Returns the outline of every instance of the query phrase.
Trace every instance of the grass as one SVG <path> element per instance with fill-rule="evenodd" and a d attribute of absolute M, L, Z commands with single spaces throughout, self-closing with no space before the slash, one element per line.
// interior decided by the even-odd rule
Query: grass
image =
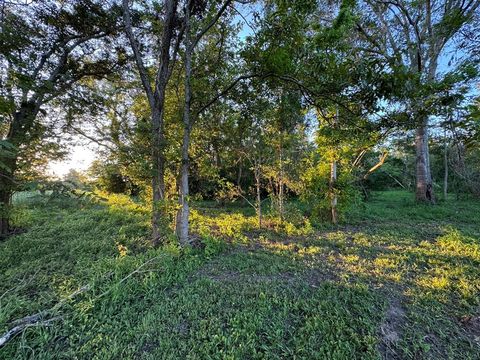
<path fill-rule="evenodd" d="M 480 202 L 451 200 L 436 206 L 415 205 L 410 194 L 402 192 L 373 193 L 371 201 L 354 208 L 346 217 L 346 222 L 336 227 L 311 228 L 309 221 L 297 219 L 282 225 L 274 219 L 265 219 L 269 229 L 256 231 L 254 214 L 247 209 L 229 206 L 224 210 L 206 203 L 198 204 L 192 216 L 193 227 L 206 246 L 202 249 L 181 250 L 172 243 L 161 249 L 152 249 L 148 242 L 148 210 L 124 197 L 112 196 L 100 203 L 70 199 L 25 196 L 18 200 L 16 224 L 27 231 L 0 243 L 0 333 L 10 328 L 13 320 L 42 311 L 45 318 L 59 318 L 46 326 L 29 327 L 0 350 L 1 359 L 93 359 L 314 359 L 478 359 L 480 351 Z M 75 296 L 69 295 L 88 284 L 88 289 Z"/>

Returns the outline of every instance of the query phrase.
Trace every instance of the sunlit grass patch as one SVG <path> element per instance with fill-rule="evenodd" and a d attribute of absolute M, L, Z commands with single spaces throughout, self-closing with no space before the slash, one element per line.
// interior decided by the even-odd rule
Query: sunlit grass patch
<path fill-rule="evenodd" d="M 440 248 L 444 251 L 449 253 L 459 255 L 473 260 L 480 261 L 480 241 L 467 236 L 462 235 L 461 232 L 454 228 L 446 228 L 444 234 L 437 239 L 437 243 Z"/>
<path fill-rule="evenodd" d="M 450 282 L 447 277 L 440 275 L 432 275 L 434 276 L 429 276 L 423 277 L 417 280 L 417 284 L 420 286 L 434 290 L 441 290 L 445 289 L 449 286 Z"/>
<path fill-rule="evenodd" d="M 248 216 L 240 212 L 218 213 L 214 215 L 192 209 L 190 216 L 192 231 L 203 236 L 217 236 L 226 238 L 243 243 L 247 243 L 249 239 L 248 233 L 252 232 L 269 233 L 276 234 L 280 236 L 294 236 L 309 235 L 313 233 L 313 228 L 308 219 L 302 219 L 299 223 L 294 223 L 287 221 L 281 221 L 278 217 L 272 216 L 264 216 L 261 229 L 259 226 L 257 216 Z"/>

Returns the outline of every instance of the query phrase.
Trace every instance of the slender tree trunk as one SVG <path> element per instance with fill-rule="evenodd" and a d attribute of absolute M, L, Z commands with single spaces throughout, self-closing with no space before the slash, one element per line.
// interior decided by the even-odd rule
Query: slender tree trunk
<path fill-rule="evenodd" d="M 240 190 L 241 188 L 242 172 L 242 164 L 240 160 L 237 174 L 237 185 Z"/>
<path fill-rule="evenodd" d="M 10 218 L 9 214 L 11 205 L 11 191 L 7 182 L 2 179 L 0 182 L 0 239 L 6 237 L 10 231 Z"/>
<path fill-rule="evenodd" d="M 256 204 L 258 220 L 258 226 L 260 230 L 262 227 L 262 218 L 261 197 L 261 174 L 260 165 L 257 160 L 255 163 L 255 170 L 256 190 Z"/>
<path fill-rule="evenodd" d="M 188 151 L 190 140 L 190 131 L 185 128 L 182 147 L 182 157 L 180 182 L 179 209 L 177 213 L 176 232 L 178 238 L 181 245 L 184 246 L 189 244 L 189 199 L 188 201 L 189 193 L 189 166 Z"/>
<path fill-rule="evenodd" d="M 10 226 L 10 222 L 11 200 L 15 184 L 14 179 L 14 173 L 16 166 L 16 156 L 6 156 L 2 158 L 1 157 L 0 161 L 4 166 L 4 168 L 0 170 L 0 239 L 6 237 L 9 233 L 11 229 Z"/>
<path fill-rule="evenodd" d="M 337 155 L 335 154 L 331 162 L 330 167 L 330 175 L 329 188 L 331 200 L 331 220 L 333 224 L 337 224 L 338 220 L 337 205 L 338 199 L 337 195 L 335 191 L 335 187 L 337 180 L 337 162 L 335 156 Z M 334 126 L 336 129 L 338 122 L 339 114 L 338 107 L 337 107 L 335 116 L 334 121 Z"/>
<path fill-rule="evenodd" d="M 448 144 L 447 139 L 446 132 L 445 130 L 444 141 L 444 176 L 443 193 L 445 202 L 447 200 L 448 186 L 448 171 L 449 173 L 448 164 Z"/>
<path fill-rule="evenodd" d="M 427 176 L 429 183 L 433 185 L 433 178 L 431 173 L 430 156 L 429 148 L 429 144 L 428 127 L 426 129 L 425 135 L 426 133 L 426 139 L 424 143 L 425 144 L 426 164 L 427 172 Z"/>
<path fill-rule="evenodd" d="M 337 224 L 338 220 L 337 206 L 338 200 L 337 196 L 335 192 L 335 186 L 337 179 L 337 162 L 334 158 L 331 163 L 330 180 L 329 184 L 331 199 L 331 220 L 333 224 Z"/>
<path fill-rule="evenodd" d="M 165 198 L 164 170 L 165 159 L 163 154 L 164 152 L 163 148 L 164 140 L 162 126 L 163 111 L 155 107 L 152 111 L 153 138 L 152 145 L 152 162 L 153 166 L 152 183 L 153 196 L 152 221 L 152 233 L 154 245 L 159 245 L 161 237 L 162 219 L 164 216 L 163 202 Z"/>
<path fill-rule="evenodd" d="M 171 72 L 170 61 L 172 42 L 174 32 L 177 7 L 178 0 L 166 0 L 164 4 L 165 14 L 160 44 L 160 57 L 155 80 L 155 86 L 152 87 L 151 81 L 140 50 L 138 42 L 133 31 L 129 8 L 130 0 L 122 0 L 123 12 L 123 17 L 125 25 L 125 30 L 134 54 L 135 60 L 142 84 L 146 94 L 151 112 L 151 119 L 152 131 L 151 135 L 152 177 L 152 241 L 154 245 L 158 245 L 161 239 L 161 231 L 167 218 L 164 210 L 165 190 L 164 176 L 165 172 L 165 153 L 164 112 L 165 93 Z"/>
<path fill-rule="evenodd" d="M 152 147 L 153 179 L 152 177 L 153 197 L 153 205 L 152 228 L 153 241 L 154 245 L 159 245 L 161 239 L 162 229 L 165 225 L 167 217 L 165 206 L 166 195 L 165 190 L 165 173 L 166 155 L 165 157 L 166 144 L 164 124 L 164 114 L 165 94 L 168 81 L 168 67 L 169 60 L 164 60 L 160 74 L 160 79 L 155 90 L 155 97 L 154 106 L 152 109 L 153 142 Z"/>
<path fill-rule="evenodd" d="M 183 117 L 184 135 L 183 133 L 182 150 L 181 177 L 179 200 L 179 209 L 177 213 L 176 229 L 176 233 L 180 243 L 183 246 L 189 245 L 189 204 L 188 200 L 189 194 L 189 157 L 190 135 L 192 123 L 191 120 L 191 103 L 192 93 L 191 86 L 192 64 L 193 48 L 191 42 L 189 31 L 189 12 L 187 8 L 186 15 L 186 31 L 185 70 L 185 100 Z"/>
<path fill-rule="evenodd" d="M 278 195 L 279 207 L 280 223 L 283 224 L 284 220 L 284 183 L 283 155 L 283 132 L 280 139 L 279 154 L 279 163 L 280 167 L 279 172 L 279 188 Z"/>
<path fill-rule="evenodd" d="M 416 200 L 419 202 L 435 203 L 435 199 L 433 185 L 433 181 L 431 173 L 429 148 L 428 139 L 428 116 L 423 114 L 423 119 L 419 122 L 415 137 L 416 161 Z M 430 63 L 428 69 L 427 69 L 419 63 L 415 64 L 415 66 L 420 74 L 426 70 L 429 81 L 435 81 L 437 55 L 431 52 L 430 57 Z M 419 109 L 416 106 L 417 114 Z"/>

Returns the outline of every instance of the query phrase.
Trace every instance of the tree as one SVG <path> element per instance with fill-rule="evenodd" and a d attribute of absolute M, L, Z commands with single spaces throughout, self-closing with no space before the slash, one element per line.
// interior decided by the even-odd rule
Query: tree
<path fill-rule="evenodd" d="M 411 113 L 416 125 L 415 143 L 416 155 L 416 200 L 424 202 L 435 202 L 430 164 L 428 144 L 429 113 L 427 103 L 429 93 L 422 92 L 422 87 L 427 84 L 438 80 L 438 67 L 440 58 L 444 55 L 447 46 L 456 46 L 455 39 L 459 37 L 460 32 L 474 21 L 480 1 L 459 2 L 451 0 L 430 0 L 414 1 L 396 0 L 392 1 L 374 0 L 367 0 L 363 12 L 364 21 L 358 23 L 357 27 L 365 42 L 369 44 L 369 51 L 375 53 L 384 58 L 388 67 L 399 76 L 404 76 L 405 72 L 409 73 L 401 91 L 408 100 Z"/>
<path fill-rule="evenodd" d="M 338 204 L 339 166 L 344 147 L 351 142 L 353 150 L 363 155 L 374 146 L 367 132 L 374 130 L 373 134 L 383 127 L 392 127 L 385 119 L 391 115 L 382 107 L 382 100 L 390 91 L 385 85 L 388 79 L 379 60 L 356 47 L 358 41 L 353 32 L 356 19 L 354 2 L 346 0 L 336 3 L 323 4 L 312 1 L 287 3 L 282 1 L 270 2 L 266 17 L 262 24 L 262 32 L 256 36 L 257 45 L 252 52 L 252 57 L 260 58 L 258 66 L 267 69 L 271 72 L 274 79 L 288 85 L 300 93 L 303 107 L 308 112 L 316 113 L 321 131 L 327 133 L 329 138 L 324 137 L 317 145 L 324 153 L 320 155 L 322 163 L 328 156 L 329 160 L 329 187 L 320 190 L 329 197 L 331 218 L 335 223 L 338 216 L 336 209 Z M 341 126 L 337 125 L 334 115 L 337 109 L 345 114 L 340 119 L 349 119 Z M 365 148 L 355 148 L 362 141 Z M 342 130 L 347 127 L 352 133 Z M 348 164 L 350 158 L 342 160 Z M 272 88 L 279 87 L 272 82 Z M 379 116 L 380 111 L 386 115 Z"/>
<path fill-rule="evenodd" d="M 219 92 L 196 97 L 197 100 L 204 101 L 196 104 L 196 110 L 192 113 L 193 98 L 192 85 L 192 81 L 195 51 L 201 41 L 207 34 L 219 21 L 228 8 L 235 1 L 231 0 L 227 0 L 219 4 L 215 1 L 209 2 L 186 2 L 184 9 L 185 19 L 184 63 L 185 75 L 184 90 L 183 129 L 183 134 L 181 155 L 179 197 L 179 208 L 176 220 L 176 232 L 181 245 L 189 245 L 189 154 L 192 127 L 199 117 L 213 105 L 228 93 L 239 81 L 250 78 L 252 75 L 242 75 L 232 80 L 223 87 Z M 218 54 L 218 59 L 223 59 L 224 53 L 229 50 L 225 45 L 225 38 L 228 34 L 229 30 L 224 30 L 220 34 L 219 42 L 221 45 Z M 218 69 L 212 69 L 217 78 L 220 75 Z M 225 29 L 229 26 L 223 26 Z M 204 48 L 203 51 L 209 50 Z M 204 76 L 209 75 L 208 72 Z"/>
<path fill-rule="evenodd" d="M 0 36 L 0 102 L 2 145 L 3 150 L 0 154 L 1 173 L 0 180 L 0 199 L 3 209 L 0 222 L 0 236 L 5 236 L 9 231 L 9 222 L 8 211 L 13 190 L 18 184 L 16 176 L 22 154 L 31 153 L 32 145 L 41 143 L 49 133 L 46 125 L 50 119 L 46 110 L 51 113 L 55 103 L 68 99 L 85 100 L 85 92 L 81 82 L 87 78 L 100 78 L 112 72 L 121 55 L 121 51 L 111 51 L 110 37 L 118 30 L 116 19 L 117 9 L 113 4 L 92 0 L 58 2 L 54 1 L 33 2 L 28 4 L 3 4 Z"/>
<path fill-rule="evenodd" d="M 158 244 L 161 237 L 161 219 L 164 215 L 161 209 L 162 203 L 165 199 L 165 139 L 164 116 L 165 92 L 176 61 L 178 50 L 185 28 L 185 22 L 181 20 L 177 12 L 178 0 L 166 0 L 160 4 L 142 5 L 141 9 L 143 13 L 137 14 L 140 19 L 143 17 L 149 30 L 148 34 L 135 34 L 134 25 L 130 11 L 130 0 L 123 0 L 123 15 L 126 33 L 133 53 L 137 70 L 149 105 L 151 120 L 151 145 L 153 210 L 152 215 L 152 240 L 154 244 Z M 153 80 L 146 64 L 154 58 L 155 63 L 155 75 Z M 146 40 L 153 38 L 151 47 L 146 46 Z M 147 48 L 151 53 L 143 54 Z M 158 41 L 159 47 L 155 46 Z"/>

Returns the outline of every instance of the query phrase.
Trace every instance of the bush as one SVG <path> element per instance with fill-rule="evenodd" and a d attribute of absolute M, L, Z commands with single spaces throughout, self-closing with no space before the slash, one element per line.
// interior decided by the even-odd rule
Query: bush
<path fill-rule="evenodd" d="M 305 190 L 302 195 L 301 199 L 306 206 L 310 214 L 313 221 L 326 222 L 331 220 L 331 201 L 329 184 L 330 170 L 330 165 L 325 163 L 321 163 L 306 171 L 304 176 L 305 186 Z M 341 219 L 346 210 L 352 205 L 361 201 L 361 194 L 359 190 L 355 185 L 355 177 L 348 172 L 339 170 L 337 181 L 333 190 L 337 197 L 337 210 Z"/>

